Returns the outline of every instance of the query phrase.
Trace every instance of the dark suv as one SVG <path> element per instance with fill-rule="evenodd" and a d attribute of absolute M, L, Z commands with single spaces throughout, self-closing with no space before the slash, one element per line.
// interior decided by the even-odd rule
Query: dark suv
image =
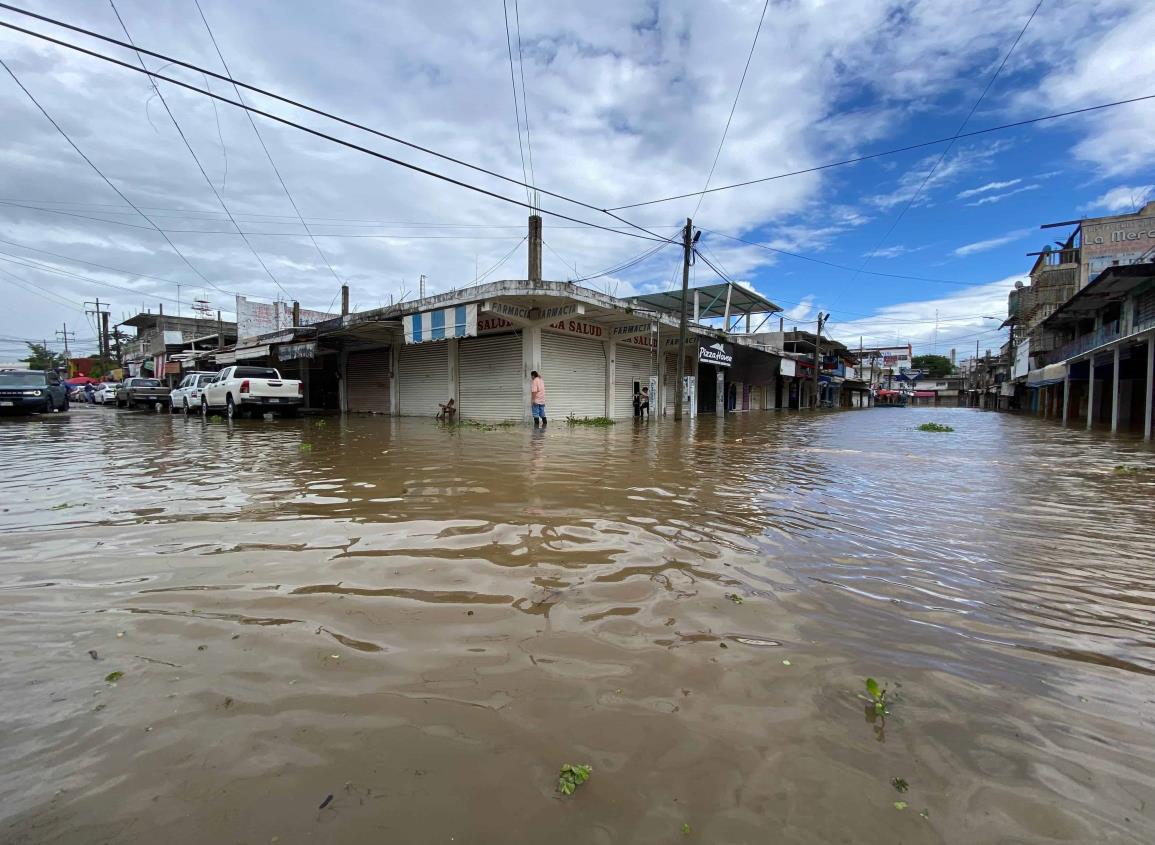
<path fill-rule="evenodd" d="M 42 412 L 65 411 L 69 409 L 68 386 L 56 372 L 39 370 L 0 370 L 0 412 Z"/>

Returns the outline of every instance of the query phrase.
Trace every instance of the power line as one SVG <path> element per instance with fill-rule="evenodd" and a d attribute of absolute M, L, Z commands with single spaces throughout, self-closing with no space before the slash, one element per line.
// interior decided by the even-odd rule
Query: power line
<path fill-rule="evenodd" d="M 994 73 L 988 80 L 986 85 L 936 162 L 929 170 L 916 190 L 875 247 L 866 254 L 860 267 L 851 278 L 850 283 L 852 284 L 878 251 L 884 246 L 903 218 L 916 201 L 937 170 L 943 163 L 960 135 L 981 104 L 1006 65 L 1017 46 L 1042 5 L 1044 0 L 1040 0 L 1025 23 Z"/>
<path fill-rule="evenodd" d="M 751 46 L 733 101 L 717 150 L 707 176 L 703 190 L 698 196 L 698 201 L 690 218 L 696 217 L 713 176 L 729 130 L 755 49 L 769 4 L 769 0 L 765 0 L 764 6 L 757 26 Z"/>
<path fill-rule="evenodd" d="M 485 279 L 508 261 L 520 247 L 522 243 L 527 241 L 529 237 L 523 237 L 519 243 L 494 265 L 485 272 L 475 279 L 475 284 L 479 283 Z"/>
<path fill-rule="evenodd" d="M 207 279 L 180 251 L 167 235 L 122 192 L 79 147 L 24 85 L 4 60 L 0 58 L 0 64 L 37 108 L 74 150 L 106 184 L 156 230 L 166 241 L 170 247 L 184 262 L 188 267 L 208 285 L 220 290 L 217 286 Z"/>
<path fill-rule="evenodd" d="M 518 105 L 517 87 L 515 80 L 512 46 L 509 24 L 507 1 L 503 0 L 503 7 L 507 47 L 509 58 L 511 85 L 513 97 L 520 155 L 527 200 L 532 207 L 533 203 L 526 164 L 525 152 L 522 140 L 521 117 Z"/>
<path fill-rule="evenodd" d="M 6 277 L 4 280 L 48 301 L 55 305 L 65 307 L 78 313 L 83 313 L 83 309 L 43 288 L 10 272 L 4 268 L 0 268 L 0 274 Z"/>
<path fill-rule="evenodd" d="M 127 69 L 153 77 L 249 111 L 306 133 L 422 174 L 505 202 L 534 210 L 533 206 L 494 192 L 398 159 L 375 150 L 355 144 L 243 103 L 238 102 L 216 93 L 144 68 L 140 68 L 107 55 L 5 22 L 0 21 L 0 26 L 20 32 Z M 664 243 L 673 242 L 654 233 L 643 234 L 616 229 L 565 215 L 558 212 L 538 208 L 541 213 L 596 229 Z M 615 215 L 611 216 L 643 232 L 649 231 Z M 575 200 L 565 199 L 569 202 L 603 211 Z M 142 48 L 138 51 L 150 55 L 156 55 Z M 94 34 L 95 37 L 119 42 Z M 11 8 L 1 2 L 0 8 Z M 207 71 L 211 76 L 221 76 Z M 132 50 L 131 45 L 123 45 Z"/>
<path fill-rule="evenodd" d="M 574 279 L 575 283 L 586 281 L 617 273 L 630 268 L 644 261 L 654 255 L 669 244 L 663 243 L 617 265 L 587 276 Z"/>
<path fill-rule="evenodd" d="M 227 205 L 205 170 L 200 160 L 167 102 L 155 79 L 149 75 L 150 83 L 189 153 L 207 184 L 243 240 L 266 274 L 278 289 L 280 289 L 291 301 L 292 297 L 270 270 L 236 222 Z M 114 0 L 109 0 L 110 5 L 129 43 L 133 44 L 133 40 L 122 17 L 116 7 Z M 143 70 L 147 71 L 143 58 L 139 53 L 134 53 Z"/>
<path fill-rule="evenodd" d="M 33 269 L 73 278 L 93 284 L 114 289 L 128 292 L 138 296 L 143 294 L 152 298 L 161 299 L 172 302 L 180 302 L 175 298 L 153 293 L 147 293 L 138 289 L 131 288 L 102 281 L 78 274 L 52 267 L 33 260 L 11 255 L 7 253 L 0 252 L 0 260 L 9 262 Z"/>
<path fill-rule="evenodd" d="M 518 66 L 521 79 L 521 102 L 525 128 L 526 144 L 528 155 L 530 178 L 531 184 L 536 185 L 530 128 L 527 104 L 527 90 L 525 81 L 523 53 L 520 26 L 520 20 L 518 0 L 514 0 L 518 50 Z M 535 186 L 533 204 L 538 204 L 540 200 Z M 508 19 L 507 21 L 507 38 L 508 36 Z"/>
<path fill-rule="evenodd" d="M 292 194 L 288 188 L 250 112 L 244 111 L 253 131 L 295 214 L 311 240 L 316 251 L 339 285 L 344 283 L 337 273 L 320 247 L 305 221 Z M 215 50 L 227 75 L 233 76 L 198 0 L 194 0 L 195 5 Z M 244 99 L 238 86 L 233 85 L 238 101 L 243 103 Z M 217 103 L 213 100 L 214 110 Z"/>
<path fill-rule="evenodd" d="M 705 232 L 762 249 L 766 251 L 846 271 L 855 272 L 857 268 L 772 247 L 768 245 L 748 240 L 713 230 L 701 229 Z M 969 282 L 899 274 L 895 274 L 862 270 L 863 274 L 891 278 L 963 286 L 976 286 L 983 283 Z"/>
<path fill-rule="evenodd" d="M 847 159 L 708 189 L 699 193 L 714 193 L 811 173 L 924 148 L 952 141 L 1062 118 L 1155 99 L 1155 94 L 1150 94 L 1041 116 L 963 133 Z M 604 209 L 611 212 L 653 205 L 696 196 L 698 191 Z M 0 26 L 11 26 L 1 22 Z"/>

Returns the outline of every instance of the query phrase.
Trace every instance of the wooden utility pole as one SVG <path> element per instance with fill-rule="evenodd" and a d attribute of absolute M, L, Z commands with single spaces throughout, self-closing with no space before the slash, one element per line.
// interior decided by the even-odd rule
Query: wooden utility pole
<path fill-rule="evenodd" d="M 674 417 L 675 421 L 681 421 L 683 414 L 683 384 L 685 373 L 685 356 L 687 340 L 687 306 L 689 274 L 692 246 L 692 220 L 688 217 L 683 234 L 683 279 L 681 297 L 679 327 L 679 336 L 677 356 L 675 392 Z"/>
<path fill-rule="evenodd" d="M 813 404 L 816 409 L 819 405 L 819 377 L 821 366 L 821 355 L 820 348 L 822 331 L 825 321 L 829 315 L 819 312 L 817 319 L 817 329 L 814 353 L 814 370 L 813 383 L 814 393 Z"/>

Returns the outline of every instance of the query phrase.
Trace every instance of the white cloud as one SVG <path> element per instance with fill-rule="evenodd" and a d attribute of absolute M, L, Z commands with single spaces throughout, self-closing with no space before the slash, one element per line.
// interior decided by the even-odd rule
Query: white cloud
<path fill-rule="evenodd" d="M 935 352 L 947 355 L 952 348 L 957 350 L 959 359 L 972 354 L 977 339 L 980 349 L 998 349 L 1005 340 L 1006 332 L 998 329 L 1006 314 L 1008 294 L 1016 281 L 1027 281 L 1025 276 L 1012 276 L 993 282 L 960 289 L 956 292 L 928 300 L 907 302 L 879 308 L 873 315 L 844 322 L 838 321 L 837 308 L 830 324 L 832 336 L 851 347 L 857 347 L 860 336 L 866 346 L 896 343 L 911 343 L 917 354 Z"/>
<path fill-rule="evenodd" d="M 865 253 L 863 257 L 872 258 L 881 258 L 886 259 L 898 257 L 907 254 L 920 251 L 927 248 L 926 246 L 915 247 L 911 247 L 903 245 L 895 245 L 893 246 L 881 248 Z"/>
<path fill-rule="evenodd" d="M 802 300 L 792 307 L 783 311 L 782 316 L 789 321 L 806 321 L 814 311 L 814 307 L 815 295 L 809 294 L 800 299 Z"/>
<path fill-rule="evenodd" d="M 1022 182 L 1022 179 L 1017 178 L 1005 181 L 997 181 L 989 182 L 979 187 L 965 190 L 957 194 L 957 198 L 968 198 L 992 191 L 1001 189 L 1013 186 Z"/>
<path fill-rule="evenodd" d="M 1121 185 L 1107 191 L 1086 205 L 1084 209 L 1088 211 L 1100 210 L 1110 214 L 1137 212 L 1148 200 L 1155 191 L 1155 185 L 1141 185 L 1135 186 Z"/>
<path fill-rule="evenodd" d="M 1034 231 L 1030 229 L 1019 229 L 997 237 L 967 244 L 956 248 L 952 253 L 957 256 L 963 257 L 997 248 L 1021 239 Z"/>
<path fill-rule="evenodd" d="M 998 194 L 992 194 L 982 197 L 974 202 L 966 203 L 967 206 L 973 207 L 996 203 L 1014 195 L 1039 189 L 1041 186 L 1037 184 L 1030 184 L 1011 191 Z"/>

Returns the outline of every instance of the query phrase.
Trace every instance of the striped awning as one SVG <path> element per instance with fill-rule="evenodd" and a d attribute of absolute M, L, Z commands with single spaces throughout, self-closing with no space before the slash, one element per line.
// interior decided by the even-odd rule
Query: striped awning
<path fill-rule="evenodd" d="M 403 316 L 404 343 L 411 344 L 457 338 L 477 336 L 477 325 L 478 305 L 474 303 Z"/>

